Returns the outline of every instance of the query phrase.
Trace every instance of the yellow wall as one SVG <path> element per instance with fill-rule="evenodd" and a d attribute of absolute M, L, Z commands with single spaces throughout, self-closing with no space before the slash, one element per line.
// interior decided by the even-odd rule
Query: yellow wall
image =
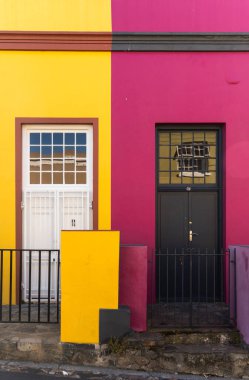
<path fill-rule="evenodd" d="M 61 303 L 61 342 L 99 344 L 99 308 L 118 309 L 118 288 L 119 266 L 119 232 L 115 231 L 62 231 L 61 236 L 61 292 L 62 296 Z"/>
<path fill-rule="evenodd" d="M 111 90 L 111 58 L 109 52 L 18 52 L 0 51 L 0 90 L 1 94 L 0 109 L 0 140 L 1 144 L 0 155 L 0 202 L 1 206 L 0 213 L 1 226 L 0 231 L 0 247 L 15 248 L 15 117 L 31 117 L 90 118 L 95 117 L 99 119 L 99 229 L 110 229 L 110 138 L 111 106 L 110 102 Z"/>
<path fill-rule="evenodd" d="M 0 0 L 0 30 L 17 30 L 26 31 L 30 30 L 43 31 L 111 31 L 111 0 Z"/>

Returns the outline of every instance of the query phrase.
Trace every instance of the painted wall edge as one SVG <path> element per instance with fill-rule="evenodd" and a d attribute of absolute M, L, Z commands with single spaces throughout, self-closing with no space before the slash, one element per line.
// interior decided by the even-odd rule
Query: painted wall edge
<path fill-rule="evenodd" d="M 144 52 L 166 51 L 177 52 L 231 52 L 235 51 L 240 52 L 245 52 L 249 51 L 249 33 L 176 33 L 161 33 L 119 32 L 47 32 L 29 31 L 25 32 L 11 31 L 0 31 L 0 50 L 19 50 L 42 51 L 108 51 L 125 52 L 129 51 Z"/>

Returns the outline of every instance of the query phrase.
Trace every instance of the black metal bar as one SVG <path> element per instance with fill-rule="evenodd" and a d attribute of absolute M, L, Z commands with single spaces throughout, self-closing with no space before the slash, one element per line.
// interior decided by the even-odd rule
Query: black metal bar
<path fill-rule="evenodd" d="M 19 253 L 19 285 L 18 283 L 19 289 L 19 316 L 18 321 L 21 322 L 22 306 L 22 250 L 20 250 Z"/>
<path fill-rule="evenodd" d="M 11 323 L 12 315 L 12 252 L 14 251 L 10 250 L 10 271 L 9 275 L 10 279 L 8 280 L 10 281 L 9 284 L 9 320 Z"/>
<path fill-rule="evenodd" d="M 1 271 L 0 288 L 0 321 L 2 321 L 2 301 L 3 285 L 3 258 L 4 252 L 5 251 L 1 250 Z"/>
<path fill-rule="evenodd" d="M 57 303 L 56 308 L 57 306 L 56 314 L 57 312 L 56 317 L 57 315 L 56 321 L 59 322 L 59 313 L 60 297 L 60 251 L 57 251 L 57 260 L 58 258 L 57 267 Z"/>
<path fill-rule="evenodd" d="M 50 322 L 50 303 L 51 299 L 50 301 L 51 295 L 51 252 L 49 249 L 48 254 L 48 299 L 47 316 L 47 322 Z"/>
<path fill-rule="evenodd" d="M 38 322 L 40 322 L 40 314 L 41 298 L 41 251 L 40 249 L 38 255 L 39 253 L 38 266 Z"/>
<path fill-rule="evenodd" d="M 29 287 L 28 304 L 28 322 L 32 321 L 31 320 L 31 292 L 32 290 L 31 288 L 32 284 L 31 286 L 32 266 L 32 252 L 31 250 L 27 251 L 29 252 Z"/>

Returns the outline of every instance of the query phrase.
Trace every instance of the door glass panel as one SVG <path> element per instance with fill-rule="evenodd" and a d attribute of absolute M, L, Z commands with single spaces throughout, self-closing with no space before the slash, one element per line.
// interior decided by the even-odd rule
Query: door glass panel
<path fill-rule="evenodd" d="M 194 184 L 199 185 L 212 184 L 216 184 L 217 179 L 216 174 L 217 136 L 217 131 L 196 130 L 190 131 L 177 131 L 159 132 L 159 143 L 158 172 L 159 185 L 170 184 Z"/>
<path fill-rule="evenodd" d="M 87 150 L 87 132 L 47 132 L 41 133 L 35 132 L 31 132 L 29 138 L 29 184 L 68 184 L 73 185 L 82 184 L 86 184 L 88 167 Z M 76 176 L 76 172 L 86 172 Z M 41 170 L 41 175 L 39 174 Z"/>

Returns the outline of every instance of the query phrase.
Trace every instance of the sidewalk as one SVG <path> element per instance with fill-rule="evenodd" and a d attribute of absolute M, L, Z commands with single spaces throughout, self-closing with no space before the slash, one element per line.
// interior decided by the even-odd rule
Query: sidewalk
<path fill-rule="evenodd" d="M 59 334 L 59 324 L 7 324 L 1 323 L 0 328 L 0 360 L 15 361 L 27 361 L 49 363 L 90 366 L 127 369 L 147 371 L 183 374 L 189 374 L 249 378 L 249 352 L 241 347 L 238 333 L 230 329 L 200 331 L 196 330 L 174 331 L 170 330 L 158 331 L 152 331 L 145 333 L 132 333 L 121 341 L 111 340 L 107 345 L 87 345 L 65 344 L 60 343 Z"/>

